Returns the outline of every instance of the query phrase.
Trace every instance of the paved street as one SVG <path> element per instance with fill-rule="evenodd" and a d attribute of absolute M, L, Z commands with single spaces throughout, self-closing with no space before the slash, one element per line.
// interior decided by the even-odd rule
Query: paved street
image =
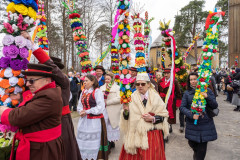
<path fill-rule="evenodd" d="M 240 112 L 235 112 L 232 110 L 236 107 L 229 103 L 225 102 L 226 96 L 221 94 L 217 99 L 219 106 L 220 112 L 218 116 L 214 118 L 218 134 L 218 138 L 216 141 L 208 143 L 208 149 L 207 153 L 206 160 L 240 160 Z M 187 141 L 184 137 L 184 133 L 179 133 L 179 121 L 177 124 L 173 126 L 173 133 L 169 136 L 169 141 L 166 146 L 166 156 L 167 160 L 192 160 L 193 151 L 189 147 Z M 118 160 L 122 145 L 122 139 L 116 143 L 116 148 L 112 150 L 110 155 L 109 160 Z M 78 118 L 73 118 L 74 125 L 75 129 L 77 128 Z"/>

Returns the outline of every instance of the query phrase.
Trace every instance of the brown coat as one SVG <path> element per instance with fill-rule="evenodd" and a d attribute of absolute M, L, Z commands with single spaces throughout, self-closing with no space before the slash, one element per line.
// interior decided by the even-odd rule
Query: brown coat
<path fill-rule="evenodd" d="M 156 91 L 158 92 L 158 86 L 157 82 L 153 79 L 150 79 L 151 82 L 154 86 Z"/>
<path fill-rule="evenodd" d="M 36 93 L 31 100 L 27 102 L 24 106 L 17 108 L 13 109 L 9 114 L 9 122 L 12 126 L 16 126 L 20 128 L 24 134 L 31 133 L 44 130 L 53 128 L 61 124 L 61 118 L 62 108 L 58 106 L 62 106 L 61 91 L 60 87 L 55 88 L 47 88 Z M 30 142 L 30 160 L 65 160 L 64 149 L 63 143 L 61 137 L 57 138 L 57 139 L 44 143 Z"/>
<path fill-rule="evenodd" d="M 71 115 L 69 112 L 69 114 L 62 116 L 62 137 L 65 150 L 66 160 L 69 159 L 73 160 L 77 160 L 81 159 L 79 148 L 78 146 L 74 132 L 74 127 L 72 121 Z M 62 93 L 61 92 L 63 102 L 63 106 L 65 106 L 69 105 L 70 89 L 70 83 L 68 77 L 54 64 L 52 60 L 49 60 L 44 63 L 45 64 L 52 67 L 53 69 L 53 73 L 55 76 L 54 80 L 55 80 L 57 85 L 61 87 Z"/>
<path fill-rule="evenodd" d="M 53 68 L 52 72 L 54 75 L 54 79 L 57 85 L 61 87 L 61 95 L 63 103 L 62 107 L 69 105 L 70 89 L 70 83 L 68 77 L 59 69 L 45 52 L 40 48 L 39 49 L 33 52 L 33 53 L 38 60 L 46 65 L 50 66 Z M 74 133 L 74 129 L 72 121 L 71 115 L 70 113 L 65 115 L 63 115 L 61 120 L 62 122 L 62 137 L 65 150 L 65 159 L 77 160 L 81 159 L 80 152 L 77 143 L 76 138 Z"/>
<path fill-rule="evenodd" d="M 176 124 L 176 108 L 181 106 L 180 105 L 179 103 L 181 103 L 182 95 L 179 84 L 177 80 L 174 81 L 175 86 L 174 97 L 172 108 L 173 110 L 174 118 L 170 118 L 169 116 L 168 122 L 171 124 Z M 169 88 L 169 84 L 165 86 L 161 84 L 165 83 L 164 82 L 165 78 L 162 78 L 158 83 L 158 87 L 159 93 L 164 102 L 165 102 L 165 96 L 163 96 L 161 95 L 167 94 Z M 160 94 L 163 93 L 165 94 Z"/>

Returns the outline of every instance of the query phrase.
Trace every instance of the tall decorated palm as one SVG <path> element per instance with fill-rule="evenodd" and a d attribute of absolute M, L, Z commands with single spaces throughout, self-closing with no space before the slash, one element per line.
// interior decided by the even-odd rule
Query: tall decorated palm
<path fill-rule="evenodd" d="M 187 73 L 186 66 L 185 68 L 184 63 L 181 52 L 178 48 L 176 48 L 175 55 L 175 60 L 173 62 L 175 65 L 175 75 L 180 85 L 182 90 L 184 91 L 186 90 L 187 82 L 186 84 L 188 74 Z M 161 33 L 163 37 L 163 39 L 162 39 L 165 44 L 165 48 L 167 48 L 167 50 L 166 50 L 170 58 L 172 59 L 171 39 L 169 35 L 166 33 L 171 32 L 172 32 L 172 29 L 169 29 L 170 20 L 168 23 L 162 22 L 160 22 L 160 27 Z"/>
<path fill-rule="evenodd" d="M 133 9 L 133 15 L 131 16 L 133 21 L 133 25 L 134 39 L 134 44 L 136 53 L 135 62 L 135 67 L 136 67 L 138 72 L 141 73 L 146 73 L 146 63 L 144 49 L 144 35 L 142 33 L 142 21 L 140 17 L 140 11 L 142 10 L 135 8 L 137 9 Z"/>
<path fill-rule="evenodd" d="M 120 89 L 121 103 L 128 104 L 130 101 L 131 103 L 131 97 L 130 78 L 131 76 L 129 71 L 130 59 L 131 61 L 130 52 L 131 52 L 130 45 L 130 33 L 129 16 L 129 12 L 130 0 L 118 0 L 119 4 L 118 3 L 118 8 L 120 16 L 120 20 L 118 27 L 119 42 L 118 49 L 120 61 L 120 68 L 119 66 L 120 72 L 119 70 L 120 76 Z"/>
<path fill-rule="evenodd" d="M 201 65 L 199 66 L 198 73 L 199 75 L 194 97 L 192 103 L 191 107 L 191 111 L 195 114 L 199 114 L 200 115 L 205 111 L 206 105 L 206 101 L 204 97 L 201 93 L 203 92 L 207 92 L 207 89 L 209 85 L 209 81 L 212 73 L 212 69 L 211 69 L 213 57 L 217 52 L 218 40 L 219 33 L 220 23 L 222 20 L 222 16 L 226 14 L 220 10 L 215 9 L 215 11 L 213 12 L 209 12 L 209 14 L 206 20 L 205 28 L 206 34 L 206 38 L 204 39 L 203 48 L 201 59 Z M 197 120 L 195 120 L 195 124 L 197 124 Z"/>
<path fill-rule="evenodd" d="M 9 0 L 10 2 L 5 10 L 8 12 L 8 17 L 7 22 L 3 23 L 3 27 L 1 27 L 0 31 L 6 34 L 3 39 L 3 55 L 0 60 L 0 106 L 6 106 L 10 108 L 18 107 L 20 103 L 20 96 L 25 89 L 24 86 L 25 82 L 24 77 L 20 72 L 27 69 L 27 64 L 29 63 L 27 59 L 29 55 L 29 50 L 32 49 L 32 42 L 24 38 L 21 34 L 22 31 L 30 31 L 34 27 L 38 9 L 37 1 L 31 0 Z M 11 143 L 14 135 L 17 128 L 11 126 L 0 124 L 0 159 L 7 159 L 10 153 L 11 147 Z"/>
<path fill-rule="evenodd" d="M 67 12 L 69 16 L 70 23 L 73 34 L 73 39 L 78 50 L 77 55 L 79 56 L 82 69 L 82 74 L 85 75 L 92 72 L 93 69 L 92 66 L 89 54 L 89 52 L 87 44 L 87 38 L 84 34 L 82 19 L 80 18 L 81 16 L 77 11 L 75 8 L 75 6 L 74 1 L 67 1 L 70 3 L 67 3 L 63 2 L 63 4 L 67 10 Z"/>

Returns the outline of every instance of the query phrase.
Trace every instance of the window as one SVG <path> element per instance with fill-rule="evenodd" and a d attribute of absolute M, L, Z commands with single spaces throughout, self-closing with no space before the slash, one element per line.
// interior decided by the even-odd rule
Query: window
<path fill-rule="evenodd" d="M 161 57 L 161 51 L 159 50 L 157 50 L 157 57 Z"/>

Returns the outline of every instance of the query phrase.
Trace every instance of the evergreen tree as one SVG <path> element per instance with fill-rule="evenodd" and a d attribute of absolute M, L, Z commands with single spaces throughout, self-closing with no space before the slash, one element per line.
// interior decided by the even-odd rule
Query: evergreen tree
<path fill-rule="evenodd" d="M 179 47 L 182 46 L 187 45 L 185 44 L 191 43 L 192 39 L 200 32 L 201 33 L 203 33 L 203 25 L 205 24 L 205 20 L 208 14 L 208 12 L 204 11 L 203 10 L 205 2 L 204 0 L 191 0 L 188 5 L 184 6 L 180 11 L 180 15 L 176 15 L 175 18 L 175 24 L 173 29 L 176 33 L 176 42 Z M 197 62 L 197 40 L 194 45 L 194 48 L 195 58 Z"/>

